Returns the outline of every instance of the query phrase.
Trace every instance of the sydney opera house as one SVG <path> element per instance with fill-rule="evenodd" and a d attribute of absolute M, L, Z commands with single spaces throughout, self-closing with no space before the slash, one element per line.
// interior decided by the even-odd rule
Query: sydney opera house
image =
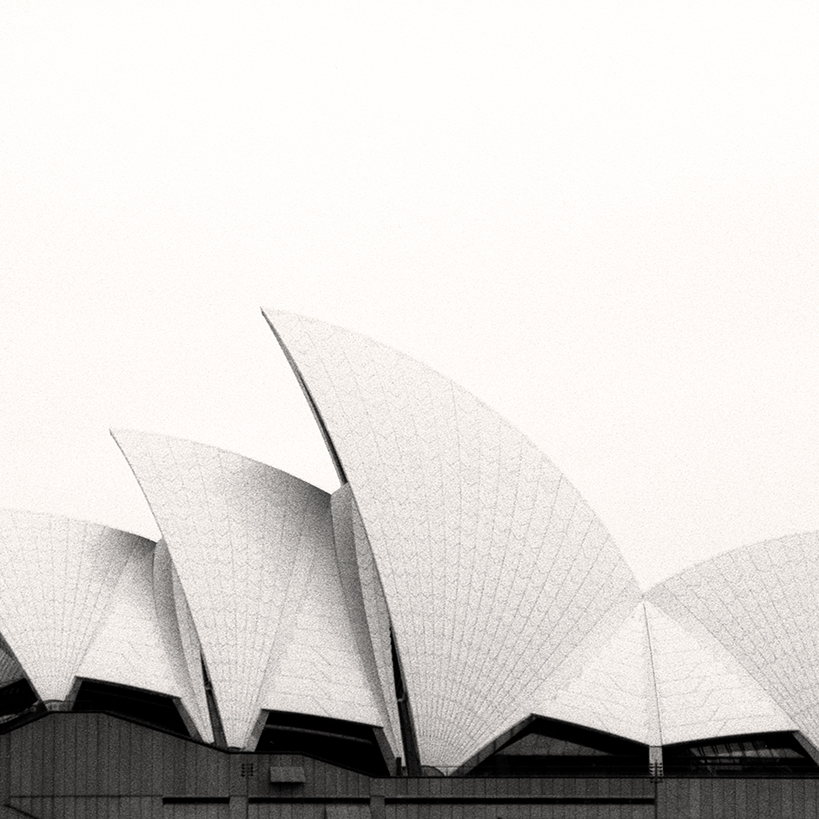
<path fill-rule="evenodd" d="M 359 819 L 571 817 L 816 817 L 819 806 L 819 533 L 794 535 L 725 553 L 643 592 L 605 528 L 564 475 L 521 434 L 471 394 L 421 363 L 360 335 L 288 313 L 264 312 L 310 405 L 341 483 L 332 495 L 265 464 L 203 444 L 133 431 L 113 432 L 162 532 L 158 542 L 95 524 L 21 511 L 0 512 L 0 817 L 265 817 Z"/>

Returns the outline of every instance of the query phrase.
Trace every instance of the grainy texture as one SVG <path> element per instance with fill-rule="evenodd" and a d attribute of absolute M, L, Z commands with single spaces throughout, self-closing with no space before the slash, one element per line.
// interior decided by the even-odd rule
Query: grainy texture
<path fill-rule="evenodd" d="M 654 784 L 645 778 L 532 778 L 512 779 L 426 778 L 374 779 L 302 756 L 226 752 L 105 715 L 80 713 L 53 713 L 0 736 L 0 801 L 38 817 L 115 817 L 119 819 L 155 819 L 182 816 L 199 819 L 222 816 L 290 817 L 378 817 L 383 797 L 383 816 L 399 819 L 425 816 L 440 819 L 563 817 L 578 819 L 654 819 Z M 657 819 L 815 819 L 819 810 L 819 779 L 667 778 L 658 785 Z M 266 771 L 271 767 L 303 767 L 306 782 L 302 785 L 270 784 Z M 255 765 L 254 777 L 241 776 L 249 762 Z"/>
<path fill-rule="evenodd" d="M 139 551 L 150 552 L 154 544 L 137 536 L 106 527 L 45 514 L 0 510 L 0 557 L 3 567 L 0 577 L 0 631 L 41 698 L 45 700 L 66 700 L 83 658 L 113 604 L 115 589 L 129 560 Z"/>
<path fill-rule="evenodd" d="M 360 335 L 288 314 L 270 312 L 265 313 L 304 383 L 355 496 L 382 581 L 403 660 L 423 764 L 457 766 L 501 732 L 537 709 L 554 674 L 572 656 L 563 676 L 572 676 L 575 666 L 619 625 L 640 598 L 635 579 L 598 519 L 558 470 L 521 434 L 472 395 L 425 365 Z"/>
<path fill-rule="evenodd" d="M 655 746 L 705 738 L 771 731 L 795 730 L 796 725 L 726 649 L 705 631 L 700 630 L 696 635 L 673 620 L 651 603 L 643 601 L 639 604 L 606 644 L 586 662 L 580 673 L 553 694 L 554 701 L 543 706 L 541 712 L 573 722 L 580 713 L 583 724 Z"/>
<path fill-rule="evenodd" d="M 785 712 L 814 745 L 819 744 L 819 652 L 815 636 L 819 633 L 819 533 L 810 533 L 767 541 L 724 554 L 684 571 L 649 591 L 648 599 L 696 635 L 704 632 L 716 639 L 744 668 Z"/>
<path fill-rule="evenodd" d="M 237 454 L 188 441 L 134 432 L 118 432 L 115 436 L 144 491 L 172 557 L 200 639 L 229 746 L 247 747 L 261 709 L 293 711 L 383 726 L 386 721 L 382 695 L 372 689 L 373 671 L 368 669 L 356 643 L 336 559 L 328 494 L 287 474 Z"/>

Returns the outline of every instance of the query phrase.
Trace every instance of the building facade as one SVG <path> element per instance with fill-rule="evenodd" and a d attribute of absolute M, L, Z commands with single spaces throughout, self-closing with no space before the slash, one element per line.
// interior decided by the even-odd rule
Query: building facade
<path fill-rule="evenodd" d="M 819 816 L 819 608 L 813 592 L 819 581 L 819 534 L 796 535 L 743 548 L 700 564 L 643 593 L 609 533 L 571 484 L 531 442 L 471 394 L 419 362 L 357 334 L 297 316 L 264 311 L 316 417 L 341 484 L 330 494 L 260 462 L 203 444 L 129 430 L 112 433 L 146 496 L 163 538 L 157 543 L 103 526 L 19 511 L 0 512 L 0 809 L 9 816 L 226 817 L 526 817 Z"/>

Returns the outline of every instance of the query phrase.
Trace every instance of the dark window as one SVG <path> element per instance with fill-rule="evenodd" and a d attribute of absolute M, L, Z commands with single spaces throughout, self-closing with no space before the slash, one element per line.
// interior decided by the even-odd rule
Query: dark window
<path fill-rule="evenodd" d="M 388 776 L 389 772 L 374 735 L 374 729 L 370 726 L 345 721 L 287 712 L 270 712 L 256 749 L 257 753 L 303 754 L 339 766 L 374 776 Z"/>
<path fill-rule="evenodd" d="M 175 703 L 170 697 L 141 689 L 90 680 L 86 680 L 81 683 L 74 705 L 74 711 L 109 713 L 156 728 L 185 736 L 189 735 Z"/>
<path fill-rule="evenodd" d="M 804 750 L 792 733 L 786 732 L 734 736 L 666 746 L 663 750 L 664 772 L 666 776 L 819 776 L 819 768 Z"/>
<path fill-rule="evenodd" d="M 558 720 L 538 718 L 528 724 L 521 732 L 473 769 L 469 775 L 486 777 L 507 776 L 513 777 L 530 776 L 613 776 L 648 775 L 648 746 L 609 734 Z"/>

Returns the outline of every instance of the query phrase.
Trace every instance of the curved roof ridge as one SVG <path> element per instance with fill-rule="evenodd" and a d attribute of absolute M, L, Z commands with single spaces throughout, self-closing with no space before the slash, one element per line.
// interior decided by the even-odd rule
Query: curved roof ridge
<path fill-rule="evenodd" d="M 669 575 L 665 578 L 653 584 L 643 591 L 644 596 L 651 594 L 654 590 L 675 579 L 700 568 L 718 559 L 770 543 L 774 543 L 790 539 L 815 535 L 819 536 L 819 530 L 810 529 L 790 532 L 784 535 L 757 540 L 729 547 L 724 550 L 703 558 Z"/>
<path fill-rule="evenodd" d="M 379 339 L 346 327 L 291 311 L 262 307 L 261 312 L 278 342 L 287 360 L 297 377 L 300 387 L 306 392 L 310 387 L 304 383 L 299 364 L 293 356 L 271 316 L 279 316 L 290 319 L 310 322 L 314 324 L 359 337 L 373 344 L 393 352 L 397 355 L 437 375 L 464 393 L 479 406 L 496 417 L 518 435 L 534 449 L 560 473 L 564 480 L 570 484 L 582 502 L 591 507 L 585 497 L 574 485 L 559 466 L 543 451 L 530 435 L 523 431 L 496 410 L 483 399 L 469 389 L 461 385 L 450 376 L 413 355 L 404 352 Z M 306 394 L 307 401 L 312 403 L 312 398 Z M 341 484 L 348 482 L 345 478 Z"/>
<path fill-rule="evenodd" d="M 329 494 L 331 493 L 293 474 L 253 457 L 232 449 L 182 436 L 131 428 L 110 428 L 109 433 L 121 451 L 123 449 L 119 444 L 118 436 L 137 435 L 147 438 L 161 439 L 200 447 L 230 456 L 238 457 L 247 462 L 259 465 L 265 469 L 279 474 L 310 488 Z"/>
<path fill-rule="evenodd" d="M 33 517 L 40 516 L 54 520 L 95 527 L 146 541 L 152 544 L 157 543 L 152 538 L 111 524 L 69 514 L 58 513 L 27 509 L 19 507 L 10 507 L 0 506 L 0 516 L 7 514 L 20 514 Z"/>

